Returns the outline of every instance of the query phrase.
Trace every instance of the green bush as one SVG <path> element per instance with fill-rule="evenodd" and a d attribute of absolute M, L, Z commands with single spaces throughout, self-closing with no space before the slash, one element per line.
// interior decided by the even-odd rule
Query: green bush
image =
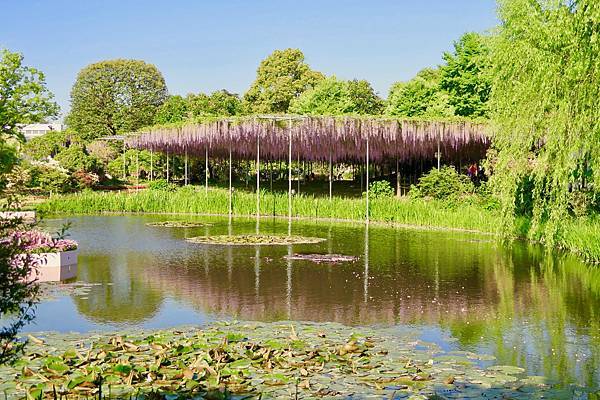
<path fill-rule="evenodd" d="M 177 185 L 168 182 L 164 179 L 160 179 L 149 182 L 148 187 L 151 190 L 165 191 L 169 191 L 171 192 L 176 190 L 177 189 Z"/>
<path fill-rule="evenodd" d="M 375 181 L 369 184 L 369 193 L 370 197 L 376 198 L 391 197 L 394 195 L 394 191 L 389 182 L 384 180 L 379 181 Z"/>
<path fill-rule="evenodd" d="M 458 174 L 456 170 L 452 167 L 445 166 L 438 170 L 435 168 L 421 178 L 416 186 L 411 186 L 410 195 L 415 198 L 431 198 L 441 200 L 460 197 L 473 194 L 475 191 L 475 187 L 468 177 L 463 175 Z"/>
<path fill-rule="evenodd" d="M 33 167 L 30 172 L 31 177 L 31 181 L 30 185 L 35 188 L 38 188 L 47 193 L 66 193 L 73 190 L 77 187 L 77 183 L 74 178 L 59 169 L 48 167 Z"/>
<path fill-rule="evenodd" d="M 100 168 L 100 163 L 97 158 L 88 154 L 83 146 L 77 145 L 73 145 L 63 150 L 55 156 L 55 160 L 59 162 L 62 167 L 72 172 L 78 171 L 93 172 L 97 172 Z"/>

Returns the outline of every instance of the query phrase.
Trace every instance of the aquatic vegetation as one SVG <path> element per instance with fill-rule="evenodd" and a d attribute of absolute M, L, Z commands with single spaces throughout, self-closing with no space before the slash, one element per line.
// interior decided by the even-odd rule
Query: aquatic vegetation
<path fill-rule="evenodd" d="M 337 254 L 299 254 L 297 253 L 292 255 L 287 255 L 282 258 L 292 260 L 299 260 L 310 261 L 316 263 L 330 263 L 351 262 L 355 262 L 359 257 Z"/>
<path fill-rule="evenodd" d="M 252 235 L 227 235 L 203 236 L 188 238 L 186 240 L 193 243 L 219 245 L 226 245 L 230 246 L 237 245 L 281 245 L 304 244 L 310 244 L 319 243 L 325 241 L 326 239 L 312 237 L 277 235 Z"/>
<path fill-rule="evenodd" d="M 212 224 L 199 222 L 183 221 L 162 221 L 156 222 L 147 223 L 146 226 L 158 227 L 181 228 L 188 228 L 199 227 L 212 226 Z"/>
<path fill-rule="evenodd" d="M 143 332 L 135 331 L 116 334 L 94 334 L 85 336 L 70 334 L 37 334 L 28 336 L 30 344 L 25 355 L 13 366 L 0 367 L 0 391 L 10 396 L 50 399 L 68 395 L 84 397 L 124 397 L 128 396 L 160 398 L 170 393 L 183 398 L 288 398 L 345 397 L 353 395 L 428 398 L 527 398 L 533 395 L 548 398 L 573 398 L 584 394 L 587 389 L 575 386 L 563 387 L 543 377 L 526 375 L 521 367 L 507 365 L 481 366 L 493 357 L 467 352 L 445 352 L 436 345 L 418 340 L 414 335 L 373 328 L 353 328 L 333 323 L 281 323 L 234 322 L 215 324 L 205 329 L 191 328 Z"/>

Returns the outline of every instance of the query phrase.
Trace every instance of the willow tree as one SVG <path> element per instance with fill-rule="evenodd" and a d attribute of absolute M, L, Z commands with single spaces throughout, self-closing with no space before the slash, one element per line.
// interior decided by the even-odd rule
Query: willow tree
<path fill-rule="evenodd" d="M 561 222 L 573 211 L 577 199 L 590 193 L 594 183 L 600 182 L 600 109 L 598 101 L 600 96 L 600 3 L 596 0 L 499 0 L 500 28 L 493 44 L 492 59 L 495 68 L 492 95 L 492 116 L 495 128 L 494 145 L 498 153 L 494 161 L 495 179 L 502 195 L 507 229 L 511 229 L 515 214 L 519 212 L 529 213 L 533 219 L 530 234 L 541 233 L 542 239 L 552 244 L 559 237 Z"/>

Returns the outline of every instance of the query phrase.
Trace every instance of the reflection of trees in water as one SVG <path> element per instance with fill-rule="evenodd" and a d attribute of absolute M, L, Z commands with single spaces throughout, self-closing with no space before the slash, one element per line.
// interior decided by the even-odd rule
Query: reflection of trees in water
<path fill-rule="evenodd" d="M 153 263 L 152 258 L 136 253 L 118 253 L 114 254 L 96 254 L 80 256 L 78 269 L 78 280 L 86 282 L 99 282 L 104 284 L 100 286 L 93 286 L 87 298 L 73 296 L 73 300 L 79 312 L 95 322 L 110 323 L 138 323 L 151 318 L 157 313 L 162 303 L 162 294 L 146 282 L 144 266 Z"/>

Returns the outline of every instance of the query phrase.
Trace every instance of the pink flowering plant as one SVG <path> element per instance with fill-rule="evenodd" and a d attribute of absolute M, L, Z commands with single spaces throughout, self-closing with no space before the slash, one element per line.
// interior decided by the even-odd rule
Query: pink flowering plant
<path fill-rule="evenodd" d="M 77 249 L 77 242 L 73 240 L 61 238 L 54 239 L 49 233 L 37 230 L 28 230 L 26 231 L 13 231 L 2 241 L 5 241 L 16 244 L 22 248 L 26 253 L 35 254 L 57 252 L 62 252 Z"/>

